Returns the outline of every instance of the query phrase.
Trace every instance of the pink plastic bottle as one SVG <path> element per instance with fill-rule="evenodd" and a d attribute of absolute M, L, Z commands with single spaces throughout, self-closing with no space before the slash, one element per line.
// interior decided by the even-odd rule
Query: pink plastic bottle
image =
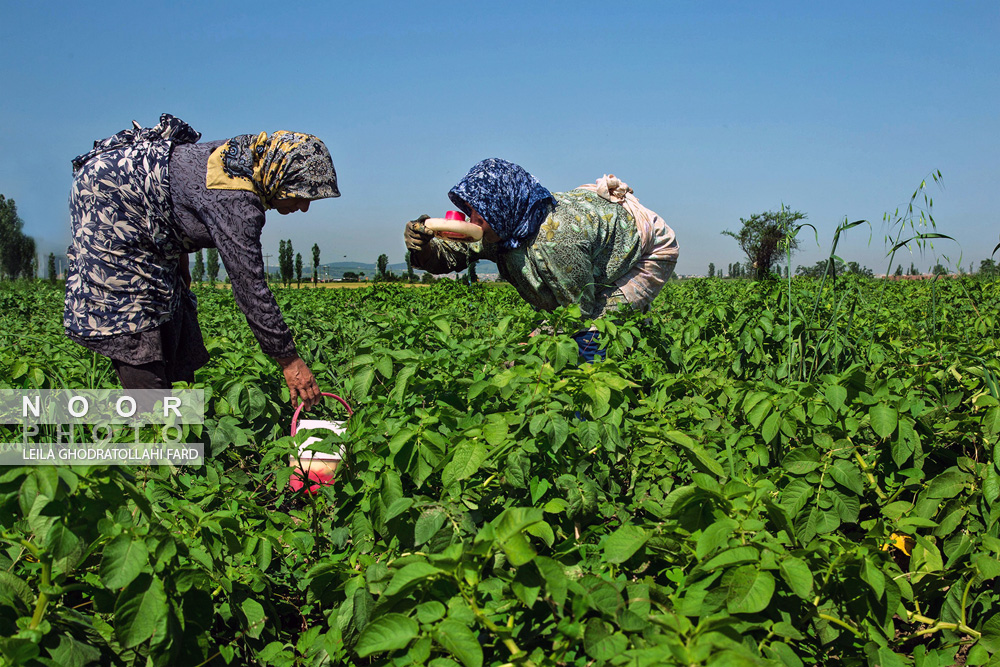
<path fill-rule="evenodd" d="M 461 211 L 447 211 L 444 218 L 429 218 L 424 221 L 425 228 L 441 238 L 466 242 L 479 241 L 482 237 L 482 229 L 478 226 L 467 221 L 466 217 Z"/>

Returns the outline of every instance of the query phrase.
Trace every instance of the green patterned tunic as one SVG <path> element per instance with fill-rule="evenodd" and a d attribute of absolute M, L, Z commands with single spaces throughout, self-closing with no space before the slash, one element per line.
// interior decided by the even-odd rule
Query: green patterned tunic
<path fill-rule="evenodd" d="M 485 259 L 496 263 L 502 278 L 513 284 L 523 299 L 540 310 L 551 311 L 560 306 L 578 304 L 585 318 L 594 319 L 627 303 L 624 293 L 614 284 L 633 268 L 642 256 L 642 241 L 633 216 L 623 207 L 586 190 L 577 189 L 562 193 L 553 193 L 557 203 L 550 211 L 534 239 L 523 247 L 501 252 L 496 244 L 481 242 L 467 244 L 434 238 L 431 243 L 437 258 L 452 271 L 463 271 L 471 260 Z"/>

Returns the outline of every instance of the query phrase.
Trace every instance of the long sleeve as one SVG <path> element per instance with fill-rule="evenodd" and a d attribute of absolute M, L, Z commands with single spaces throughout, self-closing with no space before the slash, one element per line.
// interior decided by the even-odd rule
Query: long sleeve
<path fill-rule="evenodd" d="M 292 335 L 266 282 L 260 237 L 265 220 L 264 208 L 258 196 L 251 192 L 234 190 L 208 190 L 205 186 L 207 157 L 222 141 L 178 147 L 171 157 L 171 191 L 176 222 L 192 248 L 217 248 L 230 279 L 234 299 L 246 318 L 250 328 L 265 353 L 278 358 L 293 356 L 296 351 Z"/>
<path fill-rule="evenodd" d="M 467 249 L 450 247 L 458 244 L 449 243 L 445 244 L 441 239 L 434 238 L 419 251 L 411 251 L 411 260 L 414 268 L 420 269 L 435 274 L 440 274 L 464 270 L 469 264 Z"/>
<path fill-rule="evenodd" d="M 411 251 L 411 257 L 414 268 L 424 270 L 434 274 L 440 274 L 466 270 L 469 260 L 467 254 L 443 247 L 446 244 L 439 239 L 434 239 L 421 251 Z"/>
<path fill-rule="evenodd" d="M 256 197 L 240 197 L 240 203 L 234 202 L 232 207 L 218 213 L 209 229 L 230 279 L 234 299 L 246 318 L 249 326 L 264 352 L 272 357 L 281 358 L 293 356 L 296 352 L 292 334 L 284 320 L 277 303 L 266 282 L 260 237 L 265 218 L 264 208 Z"/>
<path fill-rule="evenodd" d="M 462 271 L 467 269 L 471 261 L 482 259 L 497 261 L 497 254 L 494 246 L 482 242 L 466 243 L 454 241 L 450 241 L 434 237 L 422 252 L 413 252 L 411 256 L 414 268 L 424 270 L 434 274 L 439 274 Z"/>

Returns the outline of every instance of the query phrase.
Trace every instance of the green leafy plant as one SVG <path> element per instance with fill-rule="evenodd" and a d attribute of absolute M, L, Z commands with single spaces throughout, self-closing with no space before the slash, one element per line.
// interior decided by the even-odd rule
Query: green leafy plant
<path fill-rule="evenodd" d="M 0 471 L 0 656 L 14 665 L 667 665 L 990 664 L 1000 649 L 1000 471 L 995 462 L 1000 426 L 997 283 L 970 278 L 891 283 L 850 275 L 779 282 L 696 280 L 670 283 L 649 313 L 615 315 L 596 323 L 609 358 L 580 366 L 570 332 L 580 325 L 578 308 L 551 313 L 541 335 L 527 336 L 542 323 L 508 285 L 443 281 L 419 288 L 384 282 L 358 290 L 276 290 L 276 295 L 321 386 L 347 398 L 355 409 L 344 435 L 328 434 L 317 448 L 347 451 L 333 483 L 310 495 L 290 490 L 290 459 L 305 435 L 288 436 L 292 409 L 273 362 L 260 353 L 229 292 L 196 287 L 211 362 L 195 378 L 207 396 L 207 423 L 187 428 L 183 439 L 205 443 L 207 463 L 194 468 L 14 467 Z M 65 340 L 59 321 L 62 295 L 56 286 L 34 285 L 0 293 L 0 388 L 116 386 L 108 362 Z M 344 419 L 339 407 L 324 404 L 315 415 Z"/>

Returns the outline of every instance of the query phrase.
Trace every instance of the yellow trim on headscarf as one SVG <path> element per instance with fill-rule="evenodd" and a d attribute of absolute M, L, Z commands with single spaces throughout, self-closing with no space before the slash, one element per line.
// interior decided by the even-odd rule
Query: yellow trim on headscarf
<path fill-rule="evenodd" d="M 288 154 L 294 149 L 310 139 L 310 135 L 278 130 L 270 136 L 265 132 L 261 132 L 250 145 L 250 150 L 253 157 L 252 178 L 242 177 L 233 177 L 226 173 L 223 163 L 223 157 L 229 148 L 231 142 L 227 142 L 214 150 L 210 156 L 207 164 L 206 185 L 207 189 L 222 189 L 251 191 L 257 193 L 266 204 L 280 194 L 278 190 L 284 177 Z"/>
<path fill-rule="evenodd" d="M 256 192 L 252 182 L 244 178 L 234 178 L 225 173 L 223 166 L 222 157 L 228 148 L 228 142 L 213 150 L 207 162 L 206 187 L 210 189 L 243 190 Z"/>

